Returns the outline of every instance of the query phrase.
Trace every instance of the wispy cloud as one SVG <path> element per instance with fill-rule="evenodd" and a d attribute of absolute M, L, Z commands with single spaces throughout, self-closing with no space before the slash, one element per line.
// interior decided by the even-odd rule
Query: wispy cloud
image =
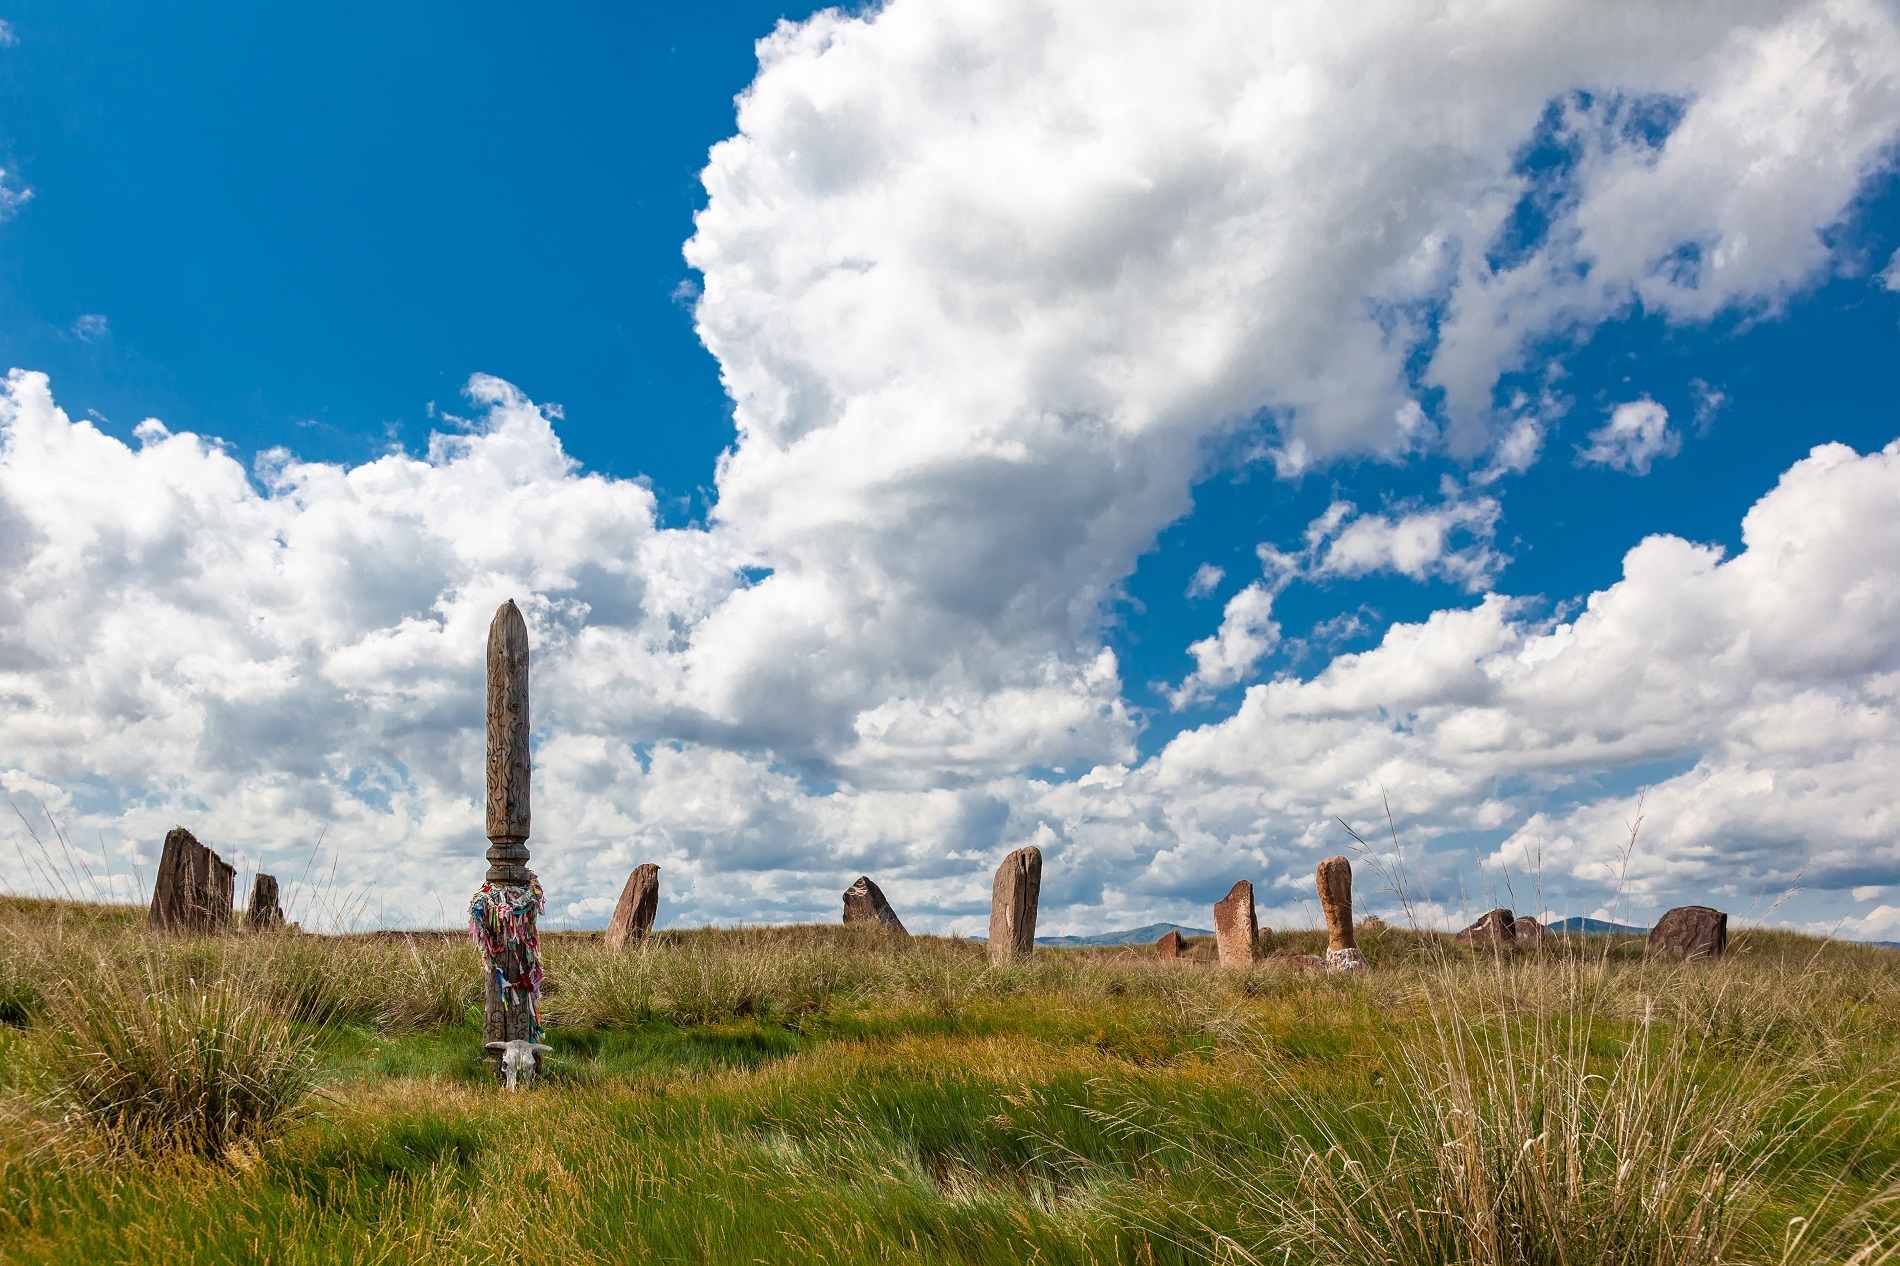
<path fill-rule="evenodd" d="M 1674 456 L 1680 449 L 1680 434 L 1670 426 L 1667 411 L 1648 397 L 1616 406 L 1608 422 L 1589 436 L 1590 444 L 1578 450 L 1578 463 L 1597 464 L 1638 476 L 1648 475 L 1656 459 Z"/>
<path fill-rule="evenodd" d="M 1225 576 L 1225 569 L 1210 563 L 1203 563 L 1198 568 L 1190 580 L 1185 593 L 1189 599 L 1197 599 L 1207 596 L 1216 590 Z"/>
<path fill-rule="evenodd" d="M 32 190 L 17 183 L 12 172 L 0 167 L 0 223 L 10 218 L 34 196 Z"/>

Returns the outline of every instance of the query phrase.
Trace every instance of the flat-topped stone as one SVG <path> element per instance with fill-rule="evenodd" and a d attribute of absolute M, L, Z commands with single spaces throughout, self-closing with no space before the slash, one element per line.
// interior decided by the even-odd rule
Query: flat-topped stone
<path fill-rule="evenodd" d="M 1513 925 L 1513 935 L 1514 943 L 1521 946 L 1531 946 L 1542 945 L 1548 934 L 1548 929 L 1535 919 L 1528 916 L 1522 916 L 1515 919 Z"/>
<path fill-rule="evenodd" d="M 252 932 L 270 931 L 284 927 L 285 917 L 280 902 L 280 892 L 278 880 L 269 874 L 259 873 L 255 877 L 244 921 L 245 930 Z"/>
<path fill-rule="evenodd" d="M 877 884 L 867 876 L 861 876 L 843 893 L 843 922 L 847 925 L 871 925 L 908 937 L 906 929 Z"/>

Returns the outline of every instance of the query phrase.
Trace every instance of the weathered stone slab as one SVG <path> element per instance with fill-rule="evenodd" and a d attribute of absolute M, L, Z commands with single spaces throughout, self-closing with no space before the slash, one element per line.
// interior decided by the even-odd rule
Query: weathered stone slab
<path fill-rule="evenodd" d="M 235 869 L 182 827 L 174 827 L 165 838 L 148 916 L 148 925 L 157 930 L 202 933 L 227 932 L 233 917 Z"/>
<path fill-rule="evenodd" d="M 1036 918 L 1043 858 L 1038 847 L 1027 846 L 1012 852 L 1005 858 L 995 874 L 989 932 L 988 950 L 990 961 L 996 963 L 1029 957 L 1033 954 Z"/>
<path fill-rule="evenodd" d="M 1513 921 L 1514 943 L 1520 946 L 1532 946 L 1541 945 L 1548 936 L 1548 929 L 1535 919 L 1528 916 L 1521 916 Z"/>
<path fill-rule="evenodd" d="M 1158 939 L 1156 947 L 1158 956 L 1161 960 L 1177 960 L 1185 950 L 1186 940 L 1178 930 L 1171 930 Z"/>
<path fill-rule="evenodd" d="M 1456 939 L 1463 944 L 1512 946 L 1515 939 L 1515 921 L 1512 911 L 1506 908 L 1495 908 L 1456 935 Z"/>
<path fill-rule="evenodd" d="M 843 893 L 843 922 L 847 925 L 869 924 L 908 937 L 908 932 L 876 883 L 867 876 L 861 876 Z"/>
<path fill-rule="evenodd" d="M 645 862 L 635 868 L 624 885 L 606 932 L 606 945 L 609 950 L 617 951 L 644 940 L 650 932 L 656 916 L 659 891 L 659 866 Z"/>
<path fill-rule="evenodd" d="M 283 927 L 285 920 L 280 901 L 280 891 L 277 879 L 269 874 L 259 873 L 255 877 L 244 921 L 245 930 L 252 932 L 270 931 Z"/>
<path fill-rule="evenodd" d="M 1648 935 L 1648 950 L 1653 953 L 1667 953 L 1687 958 L 1720 957 L 1726 952 L 1727 913 L 1704 906 L 1685 906 L 1669 910 L 1657 922 Z"/>
<path fill-rule="evenodd" d="M 1253 886 L 1250 881 L 1241 880 L 1234 885 L 1227 896 L 1213 907 L 1218 957 L 1222 966 L 1248 966 L 1257 956 L 1258 928 Z"/>
<path fill-rule="evenodd" d="M 1341 855 L 1323 860 L 1317 868 L 1316 879 L 1319 897 L 1326 922 L 1329 939 L 1329 951 L 1334 953 L 1357 948 L 1352 921 L 1352 884 L 1351 869 L 1348 859 Z"/>

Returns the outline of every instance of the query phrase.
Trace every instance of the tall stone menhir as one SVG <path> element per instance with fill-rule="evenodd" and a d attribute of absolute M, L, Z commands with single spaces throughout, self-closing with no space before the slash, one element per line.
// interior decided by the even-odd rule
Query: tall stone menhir
<path fill-rule="evenodd" d="M 620 951 L 644 941 L 649 934 L 656 917 L 659 892 L 659 867 L 652 863 L 643 863 L 632 871 L 617 902 L 605 935 L 606 947 L 611 951 Z"/>
<path fill-rule="evenodd" d="M 1227 897 L 1216 903 L 1213 909 L 1217 952 L 1220 964 L 1225 967 L 1243 967 L 1252 964 L 1257 957 L 1259 933 L 1253 886 L 1249 880 L 1235 882 Z"/>
<path fill-rule="evenodd" d="M 1007 962 L 1033 955 L 1042 861 L 1040 850 L 1034 846 L 1027 846 L 1009 853 L 995 874 L 989 930 L 988 952 L 991 963 Z"/>
<path fill-rule="evenodd" d="M 530 832 L 529 651 L 526 623 L 512 599 L 500 605 L 490 626 L 487 649 L 486 833 L 488 838 L 486 882 L 470 903 L 470 930 L 482 953 L 485 972 L 483 1038 L 491 1053 L 510 1041 L 541 1042 L 542 1032 L 538 1017 L 541 970 L 536 921 L 544 906 L 540 885 L 526 864 L 530 857 L 526 844 Z"/>
<path fill-rule="evenodd" d="M 1322 861 L 1317 868 L 1316 881 L 1329 939 L 1325 962 L 1329 970 L 1354 970 L 1366 966 L 1357 946 L 1352 920 L 1352 880 L 1350 863 L 1344 856 L 1336 856 Z"/>

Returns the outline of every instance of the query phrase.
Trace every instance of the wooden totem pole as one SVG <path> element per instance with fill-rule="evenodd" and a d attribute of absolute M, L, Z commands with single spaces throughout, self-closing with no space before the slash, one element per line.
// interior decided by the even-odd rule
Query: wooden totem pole
<path fill-rule="evenodd" d="M 486 881 L 470 903 L 470 930 L 481 950 L 485 972 L 484 1043 L 499 1068 L 496 1046 L 516 1041 L 539 1043 L 543 1035 L 537 1014 L 542 971 L 535 922 L 545 906 L 541 886 L 526 865 L 530 855 L 526 843 L 530 832 L 529 651 L 526 623 L 512 599 L 497 609 L 488 634 L 487 657 L 486 832 L 488 839 Z"/>

